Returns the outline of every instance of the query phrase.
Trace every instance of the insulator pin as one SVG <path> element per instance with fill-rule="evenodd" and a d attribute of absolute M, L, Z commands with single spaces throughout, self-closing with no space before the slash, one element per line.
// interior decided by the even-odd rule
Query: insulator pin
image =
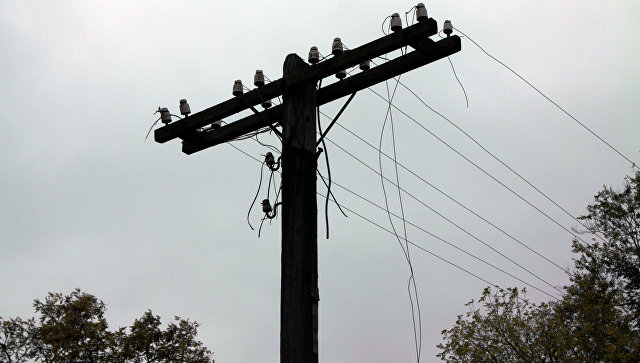
<path fill-rule="evenodd" d="M 337 73 L 336 72 L 336 77 L 341 80 L 345 78 L 347 74 L 345 70 L 342 70 Z"/>
<path fill-rule="evenodd" d="M 165 124 L 166 125 L 170 123 L 172 121 L 170 112 L 169 112 L 168 108 L 164 107 L 166 108 L 161 108 L 161 113 L 160 111 L 161 117 L 161 122 Z"/>
<path fill-rule="evenodd" d="M 264 100 L 263 102 L 262 100 L 261 106 L 266 109 L 270 108 L 271 106 L 272 108 L 272 101 L 270 100 Z"/>
<path fill-rule="evenodd" d="M 419 22 L 423 22 L 428 20 L 428 16 L 426 8 L 424 4 L 422 3 L 418 3 L 416 6 L 416 11 L 417 19 Z"/>
<path fill-rule="evenodd" d="M 359 68 L 364 71 L 370 69 L 370 61 L 368 60 L 364 62 L 362 62 L 359 66 Z"/>
<path fill-rule="evenodd" d="M 310 49 L 309 53 L 308 58 L 309 63 L 314 64 L 318 63 L 320 60 L 320 55 L 317 47 L 316 46 L 312 46 Z"/>
<path fill-rule="evenodd" d="M 235 96 L 239 96 L 243 94 L 243 87 L 242 82 L 241 80 L 237 80 L 234 82 L 233 89 L 233 95 Z"/>
<path fill-rule="evenodd" d="M 332 47 L 332 54 L 334 55 L 338 55 L 343 53 L 343 44 L 340 38 L 338 37 L 336 37 L 333 42 Z"/>
<path fill-rule="evenodd" d="M 391 26 L 391 30 L 395 32 L 401 30 L 402 28 L 402 24 L 401 19 L 398 13 L 395 13 L 391 15 L 390 26 Z"/>
<path fill-rule="evenodd" d="M 258 87 L 260 87 L 264 85 L 265 83 L 265 78 L 262 70 L 256 70 L 256 72 L 254 76 L 254 85 Z"/>
<path fill-rule="evenodd" d="M 181 114 L 182 115 L 186 117 L 187 115 L 191 113 L 190 107 L 186 99 L 181 99 L 179 102 L 179 106 Z"/>
<path fill-rule="evenodd" d="M 453 33 L 453 28 L 452 24 L 450 20 L 445 20 L 444 24 L 443 25 L 443 32 L 448 36 Z"/>

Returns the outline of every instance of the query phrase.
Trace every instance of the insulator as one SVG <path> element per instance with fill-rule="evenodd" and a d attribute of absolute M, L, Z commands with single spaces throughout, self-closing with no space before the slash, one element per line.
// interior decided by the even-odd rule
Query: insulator
<path fill-rule="evenodd" d="M 425 5 L 422 3 L 418 3 L 416 6 L 416 11 L 417 19 L 420 23 L 421 22 L 427 21 L 428 17 L 427 11 Z"/>
<path fill-rule="evenodd" d="M 445 20 L 444 24 L 443 25 L 443 32 L 448 36 L 453 32 L 453 28 L 452 24 L 450 20 Z"/>
<path fill-rule="evenodd" d="M 242 82 L 241 80 L 237 80 L 234 82 L 233 89 L 233 94 L 234 96 L 238 96 L 243 94 L 243 87 Z"/>
<path fill-rule="evenodd" d="M 218 121 L 215 121 L 211 124 L 210 129 L 217 129 L 221 127 L 222 125 L 222 121 L 220 120 L 216 120 Z"/>
<path fill-rule="evenodd" d="M 364 71 L 370 69 L 370 61 L 368 60 L 364 62 L 362 62 L 359 66 L 359 68 Z"/>
<path fill-rule="evenodd" d="M 402 28 L 402 24 L 401 19 L 398 13 L 395 13 L 391 15 L 390 26 L 391 26 L 391 30 L 395 32 L 401 30 Z"/>
<path fill-rule="evenodd" d="M 308 58 L 309 63 L 314 64 L 318 63 L 320 59 L 320 55 L 317 47 L 316 46 L 312 46 L 310 49 L 309 53 Z"/>
<path fill-rule="evenodd" d="M 270 100 L 264 100 L 261 104 L 262 107 L 266 109 L 270 108 L 271 106 L 272 108 L 272 101 Z"/>
<path fill-rule="evenodd" d="M 169 108 L 161 108 L 161 113 L 160 111 L 161 117 L 161 122 L 165 124 L 165 125 L 170 123 L 172 121 L 170 113 L 168 109 Z"/>
<path fill-rule="evenodd" d="M 342 43 L 340 38 L 338 37 L 336 37 L 333 42 L 332 47 L 332 54 L 334 55 L 338 55 L 343 53 L 343 43 Z"/>
<path fill-rule="evenodd" d="M 264 199 L 262 202 L 262 211 L 265 213 L 270 213 L 272 210 L 272 208 L 268 199 Z"/>
<path fill-rule="evenodd" d="M 186 117 L 187 115 L 191 113 L 190 107 L 186 99 L 181 99 L 179 102 L 179 106 L 181 114 L 182 115 Z"/>
<path fill-rule="evenodd" d="M 274 164 L 275 166 L 275 159 L 272 153 L 271 152 L 267 152 L 267 153 L 265 156 L 265 163 L 268 165 L 266 166 L 272 167 Z"/>
<path fill-rule="evenodd" d="M 339 79 L 343 79 L 345 78 L 347 74 L 345 70 L 342 70 L 337 73 L 336 72 L 336 77 Z"/>
<path fill-rule="evenodd" d="M 265 78 L 262 70 L 256 70 L 256 72 L 254 76 L 254 85 L 258 87 L 260 87 L 264 85 L 265 83 Z"/>

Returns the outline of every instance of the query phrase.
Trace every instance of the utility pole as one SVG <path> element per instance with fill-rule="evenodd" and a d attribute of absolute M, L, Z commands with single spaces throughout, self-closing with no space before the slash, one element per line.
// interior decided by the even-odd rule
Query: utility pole
<path fill-rule="evenodd" d="M 157 142 L 162 143 L 178 138 L 183 139 L 182 150 L 185 154 L 191 154 L 268 127 L 282 137 L 282 204 L 281 307 L 280 361 L 288 363 L 318 362 L 318 300 L 316 174 L 317 164 L 316 107 L 333 101 L 453 54 L 461 50 L 460 37 L 451 34 L 451 24 L 445 22 L 444 31 L 447 37 L 436 42 L 428 38 L 439 32 L 436 21 L 426 16 L 426 12 L 421 16 L 419 3 L 416 24 L 401 30 L 397 13 L 391 17 L 392 33 L 352 50 L 345 51 L 311 66 L 295 54 L 288 55 L 284 63 L 283 77 L 245 93 L 155 130 L 154 137 Z M 362 72 L 316 90 L 316 85 L 319 80 L 407 46 L 415 50 L 375 67 L 361 67 Z M 202 128 L 249 108 L 254 114 L 219 127 Z M 283 95 L 283 104 L 259 112 L 253 106 Z"/>
<path fill-rule="evenodd" d="M 316 151 L 316 82 L 306 82 L 284 93 L 283 99 L 282 166 L 282 243 L 281 266 L 281 321 L 280 350 L 281 362 L 318 362 L 317 335 L 317 315 L 318 299 L 316 177 L 317 162 Z M 311 67 L 296 54 L 288 54 L 284 64 L 284 77 L 290 76 Z"/>

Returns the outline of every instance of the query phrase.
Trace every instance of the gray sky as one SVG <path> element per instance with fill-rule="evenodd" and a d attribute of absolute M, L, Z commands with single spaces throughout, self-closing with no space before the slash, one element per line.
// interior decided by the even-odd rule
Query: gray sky
<path fill-rule="evenodd" d="M 260 165 L 226 144 L 189 156 L 182 154 L 178 140 L 163 144 L 143 140 L 159 104 L 178 114 L 178 99 L 187 98 L 194 112 L 229 99 L 235 78 L 249 84 L 256 68 L 272 79 L 280 77 L 284 56 L 296 52 L 305 58 L 310 46 L 317 45 L 326 55 L 336 35 L 351 49 L 382 36 L 381 23 L 388 14 L 405 12 L 415 3 L 356 1 L 187 2 L 73 1 L 69 2 L 5 1 L 0 4 L 0 163 L 0 248 L 0 317 L 33 316 L 32 300 L 52 291 L 68 293 L 77 286 L 107 302 L 111 327 L 128 325 L 148 308 L 167 321 L 176 315 L 201 322 L 200 339 L 214 351 L 217 362 L 278 362 L 279 336 L 280 220 L 264 224 L 260 240 L 244 220 L 258 184 Z M 640 162 L 639 83 L 640 5 L 634 1 L 429 1 L 428 12 L 441 24 L 446 19 L 517 71 L 631 159 Z M 620 185 L 631 165 L 464 38 L 462 51 L 451 58 L 469 97 L 469 107 L 446 59 L 401 76 L 403 83 L 571 213 L 579 216 L 602 185 Z M 407 282 L 410 272 L 396 238 L 348 212 L 348 219 L 330 207 L 331 239 L 324 239 L 323 210 L 319 210 L 320 360 L 330 362 L 415 362 Z M 393 117 L 399 162 L 561 266 L 571 266 L 571 235 L 480 172 L 398 111 Z M 434 361 L 441 330 L 452 326 L 468 300 L 478 297 L 487 284 L 413 247 L 411 252 L 422 311 L 423 361 Z M 405 190 L 553 285 L 568 283 L 561 271 L 487 225 L 402 169 L 399 179 Z M 394 104 L 568 229 L 576 223 L 399 86 Z M 407 220 L 549 293 L 551 288 L 460 231 L 406 195 L 402 195 Z M 387 106 L 375 93 L 360 91 L 340 119 L 343 125 L 377 146 Z M 379 204 L 384 204 L 379 177 L 329 143 L 333 180 Z M 522 283 L 471 258 L 410 226 L 407 233 L 411 241 L 497 285 L 523 287 Z M 377 170 L 379 154 L 337 126 L 328 137 Z M 389 229 L 387 214 L 337 187 L 333 191 L 341 203 Z M 258 158 L 267 151 L 252 140 L 233 144 Z M 387 184 L 391 211 L 399 213 L 397 191 Z M 342 104 L 339 100 L 321 110 L 333 116 Z M 384 175 L 394 180 L 393 163 L 383 162 Z M 382 149 L 391 153 L 391 137 L 387 126 Z M 529 288 L 532 301 L 547 300 L 548 296 Z M 254 226 L 260 222 L 259 206 L 250 215 Z M 373 89 L 386 94 L 384 84 Z M 260 140 L 276 142 L 266 134 Z"/>

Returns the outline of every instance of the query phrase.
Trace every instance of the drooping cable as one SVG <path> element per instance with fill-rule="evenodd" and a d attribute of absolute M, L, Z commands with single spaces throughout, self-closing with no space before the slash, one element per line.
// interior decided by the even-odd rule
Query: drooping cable
<path fill-rule="evenodd" d="M 418 95 L 406 85 L 402 83 L 400 83 L 403 87 L 419 100 L 422 104 L 441 118 L 446 121 L 468 138 L 490 156 L 535 190 L 537 192 L 561 210 L 562 212 L 587 229 L 587 226 L 580 220 L 567 211 L 567 209 L 563 207 L 526 178 L 524 177 L 505 162 L 490 151 L 476 139 L 447 117 L 433 108 L 425 102 L 423 98 Z M 604 240 L 599 234 L 595 234 L 599 238 L 604 241 Z"/>
<path fill-rule="evenodd" d="M 410 275 L 408 283 L 408 291 L 411 307 L 416 357 L 418 363 L 420 360 L 422 335 L 421 330 L 421 316 L 417 291 L 413 266 L 411 262 L 409 247 L 407 243 L 403 246 L 400 238 L 397 234 L 396 237 L 402 249 L 410 269 Z M 395 134 L 393 130 L 393 117 L 391 107 L 394 95 L 397 90 L 398 83 L 397 81 L 392 94 L 390 94 L 387 80 L 385 82 L 387 93 L 387 99 L 388 105 L 385 116 L 380 135 L 379 145 L 379 149 L 382 150 L 382 143 L 387 120 L 390 120 L 390 124 L 392 129 L 393 151 L 398 190 L 399 199 L 400 203 L 404 233 L 404 241 L 408 240 L 402 197 L 399 188 L 399 179 L 397 171 L 397 163 L 395 141 Z M 397 233 L 396 229 L 391 218 L 389 207 L 388 199 L 384 183 L 386 179 L 383 177 L 382 158 L 379 153 L 379 167 L 381 179 L 381 184 L 387 213 L 392 230 Z M 410 287 L 413 284 L 416 301 L 415 306 Z M 416 326 L 416 309 L 418 313 L 418 320 L 419 326 L 417 330 Z"/>
<path fill-rule="evenodd" d="M 255 230 L 254 229 L 250 222 L 250 214 L 253 207 L 254 206 L 260 191 L 263 177 L 263 170 L 265 163 L 263 162 L 265 161 L 261 162 L 260 176 L 259 183 L 255 196 L 251 204 L 247 213 L 247 222 L 252 230 Z M 238 148 L 231 144 L 229 144 L 235 148 Z"/>
<path fill-rule="evenodd" d="M 413 194 L 403 188 L 399 187 L 399 188 L 400 190 L 419 203 L 464 233 L 480 243 L 513 264 L 545 284 L 562 294 L 565 293 L 564 292 L 527 268 L 490 245 L 490 244 L 481 239 L 438 211 L 431 207 Z M 387 178 L 383 176 L 373 168 L 341 146 L 335 143 L 330 139 L 326 139 L 331 143 L 366 167 L 373 172 L 379 175 L 389 183 L 396 187 L 398 187 L 397 185 Z"/>
<path fill-rule="evenodd" d="M 326 193 L 331 197 L 341 213 L 346 217 L 348 218 L 347 214 L 342 210 L 341 206 L 337 201 L 331 190 L 330 192 Z M 319 170 L 316 170 L 317 173 L 320 177 L 324 184 L 327 189 L 329 189 L 329 186 L 326 179 L 323 175 Z"/>
<path fill-rule="evenodd" d="M 471 253 L 447 240 L 441 237 L 410 221 L 406 221 L 407 224 L 423 232 L 433 238 L 440 241 L 470 257 L 505 274 L 530 287 L 554 299 L 558 300 L 558 297 L 547 292 L 527 282 L 507 271 Z M 334 181 L 334 184 L 344 190 L 358 197 L 386 213 L 386 208 L 355 192 Z M 391 215 L 396 218 L 401 219 L 401 216 L 391 212 Z"/>
<path fill-rule="evenodd" d="M 447 260 L 417 244 L 411 241 L 406 241 L 411 245 L 445 262 L 478 279 L 495 287 L 499 287 L 499 286 L 486 280 L 454 263 Z M 466 251 L 454 245 L 450 245 L 453 247 L 475 259 L 480 261 L 515 279 L 520 282 L 557 300 L 557 298 L 530 284 L 525 282 L 513 275 Z M 349 208 L 343 205 L 342 206 L 344 209 L 352 213 L 393 235 L 397 235 L 398 234 L 378 224 Z M 260 163 L 261 161 L 239 148 L 231 144 L 229 144 L 237 150 L 252 159 Z M 359 196 L 364 200 L 384 211 L 384 207 L 380 206 L 366 198 Z M 424 233 L 430 234 L 420 227 L 408 221 L 409 224 L 416 228 L 423 230 Z M 449 243 L 449 242 L 434 235 L 431 236 L 445 243 Z M 346 189 L 337 183 L 334 184 L 350 192 L 352 191 Z M 319 196 L 326 197 L 320 193 L 317 192 Z M 398 215 L 393 215 L 397 218 L 401 218 Z M 360 195 L 354 192 L 354 195 L 358 196 Z"/>
<path fill-rule="evenodd" d="M 325 200 L 325 221 L 326 239 L 329 239 L 329 220 L 328 213 L 329 197 L 331 194 L 331 175 L 330 166 L 327 147 L 323 137 L 321 137 L 319 141 L 316 142 L 316 148 L 321 141 L 323 147 L 325 158 L 326 168 L 327 166 L 328 183 L 326 183 L 323 176 L 322 179 L 326 186 L 327 190 L 327 194 Z M 320 116 L 320 105 L 316 105 L 316 114 L 318 129 L 318 131 L 322 136 L 323 134 Z M 322 84 L 322 79 L 320 79 L 318 84 L 317 89 L 320 89 Z"/>
<path fill-rule="evenodd" d="M 546 213 L 540 209 L 521 195 L 509 187 L 470 159 L 447 143 L 434 133 L 408 114 L 393 104 L 392 106 L 420 127 L 465 160 L 496 182 L 533 208 L 552 222 L 573 236 L 576 240 L 580 240 L 583 244 L 587 245 L 587 242 L 578 236 L 572 231 L 568 229 Z M 384 97 L 369 87 L 369 90 L 384 100 Z"/>
<path fill-rule="evenodd" d="M 469 108 L 469 102 L 467 94 L 465 89 L 457 74 L 454 66 L 449 56 L 447 58 L 452 68 L 454 75 L 464 94 L 466 103 L 466 107 Z"/>
<path fill-rule="evenodd" d="M 632 169 L 638 168 L 637 163 L 626 156 L 616 148 L 606 141 L 587 126 L 553 100 L 518 73 L 510 67 L 489 53 L 475 41 L 457 28 L 452 27 L 457 31 L 463 35 L 475 45 L 485 54 L 515 75 L 548 101 L 590 133 L 623 158 L 632 165 Z"/>
<path fill-rule="evenodd" d="M 514 236 L 507 232 L 502 228 L 498 226 L 481 215 L 460 202 L 444 191 L 428 181 L 423 177 L 419 175 L 398 161 L 398 165 L 406 171 L 453 202 L 478 218 L 503 234 L 512 240 L 556 267 L 566 274 L 568 273 L 566 269 L 535 250 Z M 350 130 L 340 123 L 337 123 L 338 126 L 349 133 L 374 150 L 383 153 L 381 154 L 390 160 L 393 160 L 392 157 L 380 150 L 375 146 L 370 143 L 354 132 Z M 356 158 L 361 163 L 372 169 L 362 161 Z M 322 115 L 328 118 L 328 115 Z M 333 142 L 329 138 L 328 141 Z"/>
<path fill-rule="evenodd" d="M 150 134 L 150 133 L 157 123 L 157 122 L 161 120 L 161 118 L 157 118 L 159 119 L 156 119 L 149 129 L 148 132 L 145 137 L 144 141 L 146 142 L 147 139 Z"/>
<path fill-rule="evenodd" d="M 499 287 L 498 285 L 487 280 L 454 263 L 442 257 L 411 241 L 406 241 L 411 245 L 426 253 L 427 253 L 452 266 L 474 277 L 483 282 L 495 287 Z M 343 205 L 343 208 L 359 217 L 373 225 L 389 233 L 390 234 L 394 235 L 394 232 L 388 229 L 366 217 Z"/>

